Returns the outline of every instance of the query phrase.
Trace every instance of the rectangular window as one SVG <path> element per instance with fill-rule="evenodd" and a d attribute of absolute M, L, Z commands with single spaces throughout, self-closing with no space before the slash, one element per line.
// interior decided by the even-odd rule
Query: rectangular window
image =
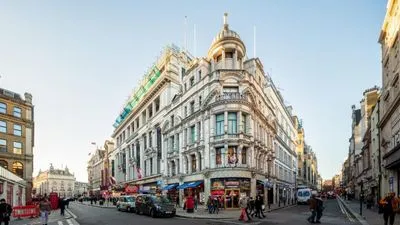
<path fill-rule="evenodd" d="M 6 114 L 7 112 L 7 105 L 4 103 L 0 102 L 0 113 L 2 113 Z"/>
<path fill-rule="evenodd" d="M 147 149 L 147 136 L 145 135 L 143 135 L 144 149 Z"/>
<path fill-rule="evenodd" d="M 216 135 L 223 135 L 224 133 L 224 115 L 223 113 L 221 114 L 217 114 L 216 117 Z"/>
<path fill-rule="evenodd" d="M 183 78 L 184 77 L 186 72 L 185 68 L 181 68 L 181 77 Z"/>
<path fill-rule="evenodd" d="M 13 145 L 13 152 L 14 154 L 18 154 L 21 155 L 22 153 L 22 143 L 20 142 L 14 142 Z"/>
<path fill-rule="evenodd" d="M 137 118 L 136 121 L 136 128 L 138 129 L 140 126 L 139 118 Z"/>
<path fill-rule="evenodd" d="M 142 119 L 144 125 L 146 122 L 146 111 L 143 111 L 142 114 Z"/>
<path fill-rule="evenodd" d="M 174 127 L 174 115 L 172 115 L 171 118 L 171 127 Z"/>
<path fill-rule="evenodd" d="M 14 124 L 14 130 L 13 134 L 17 136 L 22 136 L 22 129 L 21 125 Z"/>
<path fill-rule="evenodd" d="M 4 139 L 0 139 L 0 152 L 7 152 L 7 141 Z"/>
<path fill-rule="evenodd" d="M 150 158 L 150 175 L 154 174 L 153 173 L 153 158 Z"/>
<path fill-rule="evenodd" d="M 0 121 L 0 132 L 3 133 L 7 133 L 7 123 L 4 121 Z"/>
<path fill-rule="evenodd" d="M 195 104 L 195 102 L 193 101 L 191 102 L 190 103 L 190 113 L 193 114 L 195 110 L 194 106 Z"/>
<path fill-rule="evenodd" d="M 191 140 L 190 138 L 192 144 L 193 143 L 196 141 L 195 126 L 191 126 L 190 128 L 191 136 Z"/>
<path fill-rule="evenodd" d="M 242 148 L 241 155 L 241 160 L 242 160 L 241 164 L 246 164 L 247 162 L 247 148 L 243 147 L 245 148 Z"/>
<path fill-rule="evenodd" d="M 244 134 L 247 134 L 247 114 L 242 113 L 242 119 L 241 117 L 242 121 L 241 121 L 242 123 L 242 129 Z"/>
<path fill-rule="evenodd" d="M 188 116 L 187 115 L 187 106 L 185 106 L 184 109 L 184 117 Z"/>
<path fill-rule="evenodd" d="M 197 171 L 196 158 L 196 156 L 195 155 L 191 155 L 192 170 L 192 173 Z"/>
<path fill-rule="evenodd" d="M 184 83 L 184 88 L 185 92 L 187 89 L 187 85 L 188 84 Z"/>
<path fill-rule="evenodd" d="M 138 141 L 136 144 L 136 162 L 137 168 L 141 168 L 141 164 L 140 153 L 140 145 Z"/>
<path fill-rule="evenodd" d="M 190 80 L 190 87 L 193 87 L 194 85 L 194 77 L 191 77 Z"/>
<path fill-rule="evenodd" d="M 152 131 L 150 131 L 149 134 L 149 146 L 151 149 L 152 145 Z"/>
<path fill-rule="evenodd" d="M 158 112 L 160 108 L 160 97 L 157 97 L 155 100 L 155 111 Z"/>
<path fill-rule="evenodd" d="M 148 115 L 150 119 L 153 115 L 153 108 L 152 103 L 148 108 L 148 113 L 150 115 Z"/>
<path fill-rule="evenodd" d="M 179 132 L 176 136 L 176 149 L 179 153 L 180 144 L 179 146 L 180 143 L 179 142 Z"/>
<path fill-rule="evenodd" d="M 199 96 L 199 109 L 201 107 L 202 101 L 202 96 Z"/>
<path fill-rule="evenodd" d="M 237 152 L 236 147 L 228 147 L 228 163 L 231 164 L 236 164 L 238 160 L 237 161 L 238 156 L 237 158 Z"/>
<path fill-rule="evenodd" d="M 222 163 L 222 159 L 221 155 L 222 151 L 223 148 L 216 148 L 216 165 L 221 165 Z"/>
<path fill-rule="evenodd" d="M 198 122 L 197 136 L 197 140 L 200 140 L 201 138 L 201 122 Z"/>
<path fill-rule="evenodd" d="M 237 132 L 237 113 L 235 112 L 229 112 L 228 115 L 228 134 L 236 134 Z"/>
<path fill-rule="evenodd" d="M 198 81 L 200 81 L 202 77 L 201 70 L 199 70 L 198 73 Z"/>
<path fill-rule="evenodd" d="M 13 111 L 13 115 L 16 117 L 21 118 L 22 113 L 21 112 L 21 108 L 17 107 L 14 107 Z"/>

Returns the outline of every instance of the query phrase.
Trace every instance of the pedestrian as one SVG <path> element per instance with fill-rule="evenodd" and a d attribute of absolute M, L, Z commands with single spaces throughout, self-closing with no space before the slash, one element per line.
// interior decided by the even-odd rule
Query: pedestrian
<path fill-rule="evenodd" d="M 256 216 L 257 217 L 261 219 L 262 219 L 261 215 L 262 215 L 264 219 L 266 217 L 263 212 L 262 205 L 263 207 L 263 200 L 260 195 L 257 195 L 256 198 L 255 202 Z"/>
<path fill-rule="evenodd" d="M 309 200 L 309 208 L 311 212 L 310 218 L 309 216 L 307 220 L 311 223 L 315 223 L 316 212 L 317 206 L 316 195 L 314 194 L 312 194 L 311 198 Z"/>
<path fill-rule="evenodd" d="M 62 198 L 59 200 L 60 214 L 62 216 L 66 215 L 65 214 L 65 204 L 66 206 L 65 201 L 65 200 L 66 199 Z"/>
<path fill-rule="evenodd" d="M 176 198 L 176 207 L 179 208 L 180 208 L 180 204 L 179 199 L 180 201 L 179 196 L 179 194 Z"/>
<path fill-rule="evenodd" d="M 323 211 L 325 207 L 323 205 L 323 200 L 319 197 L 317 197 L 316 200 L 317 204 L 316 211 L 316 223 L 321 223 L 320 220 L 322 216 Z"/>
<path fill-rule="evenodd" d="M 43 199 L 42 197 L 40 204 L 39 202 L 39 206 L 41 222 L 43 225 L 47 225 L 48 221 L 48 215 L 49 215 L 51 211 L 51 207 L 50 203 L 47 198 L 48 197 L 44 197 Z"/>
<path fill-rule="evenodd" d="M 399 202 L 397 198 L 395 197 L 395 193 L 393 192 L 391 193 L 390 193 L 383 199 L 380 202 L 383 208 L 383 211 L 384 225 L 388 225 L 388 221 L 389 223 L 389 225 L 393 225 L 395 220 L 395 215 L 397 211 L 398 213 L 398 206 Z"/>
<path fill-rule="evenodd" d="M 198 199 L 196 195 L 195 194 L 194 201 L 194 209 L 197 210 L 198 203 Z"/>
<path fill-rule="evenodd" d="M 246 197 L 246 201 L 247 203 L 245 211 L 246 211 L 246 215 L 248 219 L 248 221 L 251 221 L 252 220 L 250 215 L 251 213 L 251 209 L 250 198 L 248 197 Z"/>
<path fill-rule="evenodd" d="M 1 199 L 0 202 L 0 224 L 2 224 L 4 222 L 5 225 L 8 225 L 10 220 L 10 217 L 12 212 L 12 208 L 10 204 L 6 203 L 6 201 L 5 199 Z"/>
<path fill-rule="evenodd" d="M 213 213 L 215 213 L 219 214 L 219 202 L 217 197 L 216 196 L 213 200 Z"/>
<path fill-rule="evenodd" d="M 239 204 L 239 205 L 241 209 L 241 213 L 239 219 L 239 221 L 246 221 L 247 214 L 246 213 L 247 202 L 246 197 L 242 197 L 241 199 L 240 197 Z M 247 222 L 249 219 L 250 218 L 247 218 Z"/>

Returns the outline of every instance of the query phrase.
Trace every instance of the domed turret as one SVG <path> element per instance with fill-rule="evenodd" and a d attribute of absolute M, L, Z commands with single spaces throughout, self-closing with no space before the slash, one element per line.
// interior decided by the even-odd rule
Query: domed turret
<path fill-rule="evenodd" d="M 224 22 L 222 30 L 220 31 L 214 39 L 208 52 L 208 58 L 212 61 L 214 61 L 217 65 L 216 69 L 221 69 L 225 68 L 228 69 L 241 69 L 243 60 L 246 54 L 246 49 L 244 44 L 239 35 L 234 31 L 229 29 L 229 25 L 227 19 L 228 14 L 226 12 L 224 15 Z"/>

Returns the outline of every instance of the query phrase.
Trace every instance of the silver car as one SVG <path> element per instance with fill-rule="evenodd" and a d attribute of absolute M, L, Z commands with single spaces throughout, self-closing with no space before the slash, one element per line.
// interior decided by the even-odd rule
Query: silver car
<path fill-rule="evenodd" d="M 117 202 L 117 210 L 120 211 L 135 212 L 136 207 L 135 206 L 136 198 L 132 196 L 120 196 Z"/>

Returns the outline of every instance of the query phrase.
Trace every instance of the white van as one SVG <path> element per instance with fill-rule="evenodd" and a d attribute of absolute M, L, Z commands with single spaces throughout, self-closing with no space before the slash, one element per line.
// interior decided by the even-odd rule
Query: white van
<path fill-rule="evenodd" d="M 303 188 L 305 189 L 298 189 L 297 194 L 297 204 L 308 204 L 308 200 L 310 199 L 312 194 L 312 190 L 308 188 Z"/>

